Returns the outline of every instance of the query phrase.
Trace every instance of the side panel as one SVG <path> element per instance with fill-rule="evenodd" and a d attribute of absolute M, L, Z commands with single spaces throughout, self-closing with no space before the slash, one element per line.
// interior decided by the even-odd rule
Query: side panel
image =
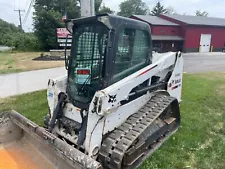
<path fill-rule="evenodd" d="M 176 70 L 174 74 L 178 74 L 182 75 L 183 65 L 182 57 L 179 58 L 175 66 L 176 53 L 168 53 L 166 54 L 157 54 L 153 56 L 153 63 L 147 67 L 122 80 L 103 90 L 96 93 L 95 97 L 100 98 L 97 100 L 101 100 L 101 110 L 95 110 L 97 114 L 101 115 L 106 117 L 106 120 L 104 130 L 104 134 L 112 130 L 122 124 L 126 119 L 128 117 L 134 113 L 143 106 L 146 102 L 151 96 L 151 94 L 147 94 L 133 101 L 122 106 L 120 105 L 121 101 L 125 101 L 125 100 L 129 99 L 129 94 L 133 88 L 155 75 L 159 76 L 162 81 L 168 72 L 172 70 L 174 65 Z M 181 90 L 174 90 L 174 91 L 170 93 L 180 101 L 181 95 Z M 89 113 L 90 114 L 93 107 L 90 107 Z M 98 107 L 98 103 L 95 103 L 96 107 Z M 179 82 L 182 83 L 182 80 Z"/>
<path fill-rule="evenodd" d="M 74 105 L 70 103 L 67 103 L 63 111 L 64 112 L 64 116 L 77 122 L 81 123 L 82 121 L 82 119 L 80 113 L 80 109 L 76 107 L 72 106 Z"/>
<path fill-rule="evenodd" d="M 180 58 L 179 56 L 175 65 L 174 70 L 171 77 L 168 82 L 168 86 L 167 90 L 171 96 L 175 97 L 176 99 L 177 97 L 178 102 L 181 102 L 182 85 L 183 77 L 183 57 L 181 56 Z"/>
<path fill-rule="evenodd" d="M 89 149 L 89 156 L 95 159 L 96 157 L 97 159 L 97 155 L 101 146 L 103 133 L 105 122 L 105 118 L 101 118 L 103 119 L 99 120 L 94 129 L 92 133 L 91 134 L 90 141 L 90 145 L 88 149 Z"/>
<path fill-rule="evenodd" d="M 103 127 L 102 119 L 105 117 L 101 116 L 100 116 L 95 113 L 94 114 L 91 110 L 93 109 L 93 103 L 91 103 L 89 110 L 88 117 L 87 128 L 86 132 L 86 136 L 84 144 L 85 149 L 88 153 L 89 156 L 93 156 L 92 152 L 95 147 L 100 147 L 102 139 L 103 131 L 102 127 Z"/>
<path fill-rule="evenodd" d="M 137 112 L 140 108 L 144 106 L 151 97 L 153 95 L 148 93 L 149 94 L 144 95 L 137 99 L 129 103 L 119 107 L 116 111 L 106 116 L 106 119 L 103 134 L 105 134 L 115 129 L 115 126 L 119 126 L 131 115 Z"/>
<path fill-rule="evenodd" d="M 141 84 L 145 81 L 149 79 L 153 76 L 170 67 L 174 65 L 176 56 L 175 58 L 176 53 L 171 52 L 164 54 L 157 60 L 157 61 L 150 65 L 131 75 L 118 82 L 99 92 L 99 96 L 101 91 L 102 95 L 102 106 L 100 114 L 105 115 L 103 114 L 108 114 L 112 113 L 114 109 L 118 108 L 120 105 L 120 101 L 125 100 L 127 100 L 132 89 Z"/>
<path fill-rule="evenodd" d="M 53 79 L 49 79 L 48 84 L 47 93 L 47 97 L 50 113 L 52 117 L 52 115 L 54 110 L 57 104 L 58 100 L 58 94 L 61 92 L 66 92 L 67 78 L 66 74 L 65 76 L 64 76 L 57 78 Z"/>

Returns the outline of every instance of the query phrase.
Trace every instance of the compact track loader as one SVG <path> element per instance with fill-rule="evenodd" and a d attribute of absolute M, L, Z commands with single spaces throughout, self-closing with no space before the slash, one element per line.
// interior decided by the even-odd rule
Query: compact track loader
<path fill-rule="evenodd" d="M 179 104 L 181 100 L 183 60 L 180 52 L 170 52 L 161 54 L 153 53 L 150 28 L 148 24 L 140 21 L 106 14 L 91 17 L 66 21 L 72 36 L 71 55 L 65 57 L 65 64 L 68 72 L 66 76 L 48 80 L 47 98 L 49 106 L 49 111 L 44 120 L 45 128 L 38 126 L 15 111 L 5 112 L 0 115 L 0 168 L 47 168 L 67 169 L 72 168 L 108 168 L 112 169 L 129 168 L 137 168 L 166 140 L 179 129 L 180 121 Z"/>

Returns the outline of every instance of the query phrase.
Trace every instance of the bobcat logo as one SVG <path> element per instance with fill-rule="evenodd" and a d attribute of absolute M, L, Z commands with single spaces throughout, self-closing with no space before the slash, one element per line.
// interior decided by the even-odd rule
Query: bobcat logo
<path fill-rule="evenodd" d="M 116 96 L 118 95 L 109 95 L 109 101 L 107 102 L 111 103 L 116 102 Z"/>

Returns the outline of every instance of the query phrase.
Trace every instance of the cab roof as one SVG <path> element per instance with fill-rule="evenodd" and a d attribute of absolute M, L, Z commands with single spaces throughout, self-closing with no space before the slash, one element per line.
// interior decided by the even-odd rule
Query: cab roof
<path fill-rule="evenodd" d="M 132 25 L 136 27 L 138 27 L 142 29 L 150 30 L 150 28 L 148 24 L 142 21 L 140 21 L 133 19 L 119 16 L 110 14 L 99 14 L 94 16 L 81 18 L 77 19 L 73 19 L 69 21 L 71 21 L 76 25 L 88 23 L 92 23 L 100 22 L 107 26 L 110 29 L 114 29 L 114 30 L 122 25 Z"/>

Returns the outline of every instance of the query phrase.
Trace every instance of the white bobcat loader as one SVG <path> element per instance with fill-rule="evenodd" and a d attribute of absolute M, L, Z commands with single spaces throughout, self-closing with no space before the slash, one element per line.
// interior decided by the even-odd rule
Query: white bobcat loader
<path fill-rule="evenodd" d="M 112 169 L 129 168 L 137 168 L 145 160 L 167 139 L 176 132 L 180 124 L 180 117 L 179 104 L 181 100 L 183 61 L 181 54 L 172 52 L 152 55 L 152 47 L 151 34 L 149 25 L 143 22 L 122 17 L 105 14 L 74 20 L 68 20 L 67 23 L 73 24 L 71 32 L 73 38 L 70 57 L 64 58 L 68 72 L 67 76 L 49 80 L 47 92 L 47 98 L 49 106 L 49 112 L 44 121 L 45 129 L 39 126 L 14 111 L 2 113 L 0 117 L 0 157 L 2 161 L 4 153 L 9 155 L 7 169 L 13 168 L 13 164 L 20 166 L 27 165 L 31 168 L 55 168 L 59 169 L 80 168 L 108 168 Z"/>

